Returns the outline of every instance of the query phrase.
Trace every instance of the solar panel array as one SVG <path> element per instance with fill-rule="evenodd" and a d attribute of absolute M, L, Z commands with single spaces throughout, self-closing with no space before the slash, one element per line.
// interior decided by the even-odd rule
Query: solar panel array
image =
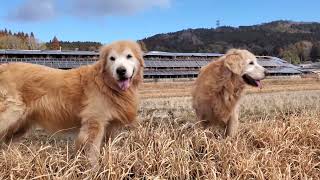
<path fill-rule="evenodd" d="M 177 60 L 163 59 L 159 60 L 161 59 L 157 60 L 146 60 L 145 63 L 146 67 L 151 68 L 155 68 L 172 67 L 176 67 L 193 68 L 199 68 L 209 63 L 211 61 L 209 60 Z"/>
<path fill-rule="evenodd" d="M 144 56 L 148 58 L 155 57 L 172 57 L 176 58 L 181 57 L 201 58 L 210 58 L 219 57 L 223 55 L 224 54 L 214 53 L 175 53 L 169 52 L 155 51 L 151 51 L 144 54 Z"/>
<path fill-rule="evenodd" d="M 0 58 L 0 63 L 20 62 L 30 63 L 35 64 L 42 65 L 54 68 L 61 69 L 70 69 L 79 67 L 84 65 L 88 65 L 94 63 L 96 60 L 88 58 L 89 59 L 78 59 L 74 58 L 70 59 L 62 59 L 58 58 L 54 59 L 36 58 Z"/>
<path fill-rule="evenodd" d="M 154 76 L 152 75 L 159 76 L 175 76 L 192 75 L 197 75 L 198 73 L 198 71 L 196 70 L 161 70 L 153 71 L 145 70 L 144 73 L 145 76 Z"/>
<path fill-rule="evenodd" d="M 301 72 L 302 71 L 298 70 L 288 67 L 277 67 L 279 68 L 272 69 L 268 69 L 268 73 L 271 74 L 301 74 Z"/>
<path fill-rule="evenodd" d="M 144 74 L 146 78 L 159 78 L 164 77 L 168 78 L 191 77 L 196 77 L 200 69 L 211 61 L 210 59 L 177 59 L 155 58 L 149 59 L 145 57 L 145 62 L 146 68 Z M 94 63 L 98 59 L 94 58 L 0 58 L 0 63 L 20 62 L 24 62 L 42 65 L 54 68 L 63 69 L 69 69 L 76 68 L 80 66 L 87 65 Z M 270 75 L 277 75 L 302 74 L 298 67 L 288 63 L 287 62 L 277 58 L 272 58 L 268 59 L 262 59 L 257 62 L 267 68 Z"/>
<path fill-rule="evenodd" d="M 282 65 L 277 62 L 273 60 L 259 60 L 258 63 L 263 66 L 266 67 L 278 67 Z"/>

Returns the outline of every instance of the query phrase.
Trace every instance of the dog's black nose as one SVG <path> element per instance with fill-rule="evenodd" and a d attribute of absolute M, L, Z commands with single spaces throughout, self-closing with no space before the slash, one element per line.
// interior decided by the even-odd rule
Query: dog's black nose
<path fill-rule="evenodd" d="M 122 67 L 120 67 L 116 69 L 116 73 L 120 76 L 118 77 L 124 77 L 126 73 L 126 68 Z"/>

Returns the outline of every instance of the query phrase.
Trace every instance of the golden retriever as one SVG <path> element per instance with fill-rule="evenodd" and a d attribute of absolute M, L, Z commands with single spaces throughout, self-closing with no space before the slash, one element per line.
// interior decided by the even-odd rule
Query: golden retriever
<path fill-rule="evenodd" d="M 265 78 L 266 70 L 258 64 L 255 56 L 247 50 L 231 49 L 223 56 L 216 61 L 210 63 L 201 69 L 198 77 L 195 82 L 195 86 L 192 92 L 192 102 L 198 119 L 205 128 L 215 124 L 218 125 L 222 125 L 227 127 L 226 135 L 232 136 L 236 135 L 238 124 L 239 102 L 246 84 L 257 87 L 261 87 L 261 80 Z"/>
<path fill-rule="evenodd" d="M 31 127 L 35 125 L 39 126 L 51 133 L 71 129 L 76 129 L 78 133 L 76 144 L 77 149 L 83 148 L 88 155 L 89 159 L 92 163 L 96 163 L 103 137 L 118 125 L 124 125 L 132 122 L 136 119 L 138 105 L 137 88 L 143 78 L 143 73 L 144 61 L 140 47 L 136 42 L 128 41 L 118 41 L 101 48 L 100 53 L 99 60 L 92 65 L 84 66 L 76 69 L 66 70 L 60 70 L 34 64 L 20 63 L 13 63 L 0 65 L 0 139 L 7 141 L 22 135 Z"/>

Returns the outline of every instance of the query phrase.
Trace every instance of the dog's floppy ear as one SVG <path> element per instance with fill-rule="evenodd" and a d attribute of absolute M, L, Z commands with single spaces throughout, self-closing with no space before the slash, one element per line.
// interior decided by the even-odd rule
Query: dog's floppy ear
<path fill-rule="evenodd" d="M 140 53 L 142 54 L 138 56 L 139 61 L 140 63 L 140 65 L 143 69 L 145 66 L 145 61 L 144 63 L 143 53 Z"/>
<path fill-rule="evenodd" d="M 100 68 L 101 74 L 105 69 L 103 68 L 105 68 L 107 61 L 107 57 L 110 51 L 110 47 L 109 45 L 105 45 L 101 47 L 99 51 L 99 60 L 101 64 L 101 70 Z"/>
<path fill-rule="evenodd" d="M 140 44 L 136 42 L 135 44 L 134 53 L 139 62 L 140 66 L 138 71 L 137 74 L 133 80 L 133 84 L 136 86 L 142 82 L 143 78 L 143 70 L 145 66 L 144 57 L 143 59 L 144 53 L 141 48 Z"/>
<path fill-rule="evenodd" d="M 224 65 L 232 72 L 238 75 L 241 75 L 244 69 L 245 65 L 245 60 L 237 50 L 233 49 L 230 49 L 225 56 L 224 61 Z"/>
<path fill-rule="evenodd" d="M 134 52 L 136 56 L 137 59 L 138 57 L 139 62 L 141 67 L 145 67 L 144 58 L 143 59 L 144 53 L 142 50 L 141 46 L 139 42 L 135 42 L 135 46 L 137 46 L 133 49 L 135 49 Z"/>

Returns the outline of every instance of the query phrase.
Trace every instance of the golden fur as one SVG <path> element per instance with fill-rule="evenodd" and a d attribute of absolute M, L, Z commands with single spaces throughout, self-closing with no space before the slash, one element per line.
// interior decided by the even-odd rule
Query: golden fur
<path fill-rule="evenodd" d="M 195 86 L 192 92 L 192 102 L 198 119 L 205 128 L 214 124 L 227 126 L 227 135 L 231 136 L 235 135 L 238 125 L 239 102 L 246 84 L 242 77 L 245 74 L 250 72 L 257 79 L 263 79 L 265 72 L 264 68 L 257 64 L 255 56 L 246 50 L 239 50 L 233 49 L 229 51 L 222 57 L 218 60 L 210 63 L 206 66 L 202 68 L 196 81 Z M 256 63 L 253 68 L 249 67 L 250 62 Z"/>
<path fill-rule="evenodd" d="M 60 70 L 38 65 L 23 63 L 4 64 L 0 66 L 0 138 L 7 141 L 22 135 L 33 125 L 38 125 L 52 133 L 63 130 L 72 129 L 76 129 L 79 133 L 76 142 L 76 146 L 78 149 L 84 145 L 90 159 L 93 163 L 97 162 L 96 150 L 99 150 L 104 135 L 109 133 L 115 126 L 127 124 L 132 122 L 136 119 L 138 105 L 137 88 L 143 77 L 143 69 L 144 63 L 140 47 L 137 43 L 129 41 L 119 41 L 103 47 L 100 52 L 100 59 L 95 64 L 70 70 Z M 136 73 L 132 78 L 130 88 L 125 91 L 120 90 L 117 86 L 116 80 L 111 76 L 107 69 L 108 63 L 107 55 L 111 50 L 120 54 L 129 49 L 138 62 L 139 66 Z"/>

